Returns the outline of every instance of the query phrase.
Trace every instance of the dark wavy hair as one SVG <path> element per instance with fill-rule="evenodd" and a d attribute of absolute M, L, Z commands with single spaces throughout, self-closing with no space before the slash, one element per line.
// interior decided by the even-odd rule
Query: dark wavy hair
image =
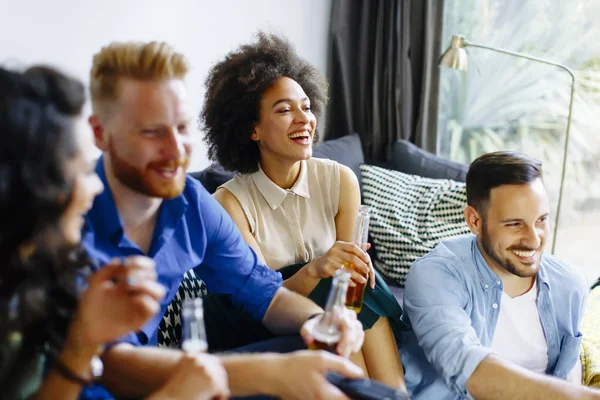
<path fill-rule="evenodd" d="M 79 279 L 89 272 L 89 260 L 80 246 L 69 247 L 62 241 L 58 223 L 71 200 L 73 180 L 65 170 L 66 162 L 76 156 L 77 149 L 74 117 L 80 116 L 85 100 L 85 92 L 82 83 L 48 67 L 34 67 L 22 72 L 11 71 L 0 67 L 0 180 L 0 258 L 2 264 L 0 268 L 0 334 L 8 329 L 27 330 L 57 318 L 68 318 L 76 305 Z M 33 249 L 25 258 L 22 250 L 26 247 Z"/>
<path fill-rule="evenodd" d="M 204 105 L 199 118 L 200 127 L 205 133 L 204 140 L 207 144 L 209 158 L 220 163 L 225 169 L 242 173 L 251 173 L 258 170 L 260 155 L 258 144 L 250 138 L 254 128 L 259 121 L 262 94 L 279 79 L 285 77 L 291 78 L 301 86 L 311 101 L 311 109 L 319 123 L 327 101 L 327 82 L 320 72 L 297 54 L 291 43 L 281 36 L 259 32 L 255 42 L 240 46 L 238 50 L 231 52 L 211 69 L 205 83 L 207 90 L 205 96 Z M 313 142 L 317 143 L 319 135 L 316 130 Z"/>

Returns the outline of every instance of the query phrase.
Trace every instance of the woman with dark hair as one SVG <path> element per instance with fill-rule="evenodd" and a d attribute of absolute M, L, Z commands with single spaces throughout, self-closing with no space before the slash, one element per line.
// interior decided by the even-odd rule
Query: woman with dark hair
<path fill-rule="evenodd" d="M 94 146 L 90 129 L 81 115 L 85 98 L 82 84 L 52 69 L 43 67 L 32 68 L 23 73 L 10 71 L 0 67 L 0 212 L 0 358 L 0 386 L 2 399 L 77 399 L 83 385 L 90 384 L 102 374 L 101 355 L 105 344 L 139 328 L 160 309 L 159 302 L 166 290 L 157 282 L 153 262 L 145 257 L 133 257 L 114 261 L 94 274 L 88 258 L 80 245 L 83 216 L 91 207 L 94 197 L 104 189 L 95 172 Z M 182 382 L 176 378 L 156 398 L 163 398 L 180 392 Z M 185 360 L 181 363 L 188 370 L 198 363 Z"/>
<path fill-rule="evenodd" d="M 360 282 L 371 280 L 359 318 L 367 330 L 362 353 L 353 355 L 352 360 L 364 369 L 370 377 L 397 388 L 404 388 L 404 380 L 394 333 L 400 328 L 399 315 L 390 322 L 391 310 L 399 313 L 400 307 L 381 278 L 375 273 L 368 255 L 351 241 L 360 203 L 360 192 L 357 178 L 349 168 L 330 160 L 312 158 L 312 146 L 318 139 L 318 124 L 327 100 L 327 83 L 317 70 L 297 55 L 291 44 L 281 37 L 259 33 L 257 42 L 242 46 L 213 67 L 206 81 L 207 91 L 200 119 L 210 157 L 222 164 L 224 168 L 240 173 L 216 191 L 215 197 L 232 217 L 247 242 L 269 267 L 281 271 L 287 288 L 307 296 L 323 306 L 331 283 L 331 278 L 344 262 L 352 262 L 361 273 L 352 270 L 352 280 Z"/>

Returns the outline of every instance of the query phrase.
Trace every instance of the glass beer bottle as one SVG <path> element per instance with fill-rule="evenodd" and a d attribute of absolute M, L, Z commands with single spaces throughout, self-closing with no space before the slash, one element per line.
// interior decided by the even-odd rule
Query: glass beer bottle
<path fill-rule="evenodd" d="M 314 325 L 314 329 L 311 333 L 314 340 L 308 347 L 312 350 L 324 350 L 333 353 L 337 353 L 336 348 L 341 336 L 341 332 L 338 327 L 338 323 L 339 314 L 345 307 L 344 303 L 350 276 L 350 274 L 342 269 L 338 269 L 333 280 L 332 285 L 329 293 L 324 313 L 319 317 L 319 321 Z"/>
<path fill-rule="evenodd" d="M 364 205 L 360 205 L 354 232 L 353 243 L 360 247 L 363 251 L 367 250 L 369 219 L 370 219 L 369 214 L 368 207 Z M 367 279 L 366 283 L 354 282 L 355 286 L 349 286 L 348 289 L 345 303 L 346 307 L 358 313 L 361 311 L 363 303 L 366 286 L 368 281 L 368 275 L 363 277 Z M 345 262 L 344 264 L 346 268 L 356 270 L 354 264 L 350 262 Z"/>
<path fill-rule="evenodd" d="M 203 302 L 201 298 L 188 298 L 183 301 L 182 313 L 183 333 L 182 343 L 181 347 L 183 351 L 190 353 L 204 352 L 207 351 L 208 346 L 206 338 L 206 334 L 204 321 Z"/>

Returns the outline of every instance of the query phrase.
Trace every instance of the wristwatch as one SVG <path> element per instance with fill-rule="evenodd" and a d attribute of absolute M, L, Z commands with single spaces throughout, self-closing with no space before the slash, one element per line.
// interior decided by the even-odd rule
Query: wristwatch
<path fill-rule="evenodd" d="M 75 373 L 61 361 L 57 357 L 55 360 L 55 367 L 58 372 L 66 379 L 79 384 L 83 386 L 89 386 L 91 385 L 100 379 L 103 373 L 103 364 L 101 359 L 97 356 L 93 356 L 90 363 L 90 372 L 89 376 L 82 376 Z"/>

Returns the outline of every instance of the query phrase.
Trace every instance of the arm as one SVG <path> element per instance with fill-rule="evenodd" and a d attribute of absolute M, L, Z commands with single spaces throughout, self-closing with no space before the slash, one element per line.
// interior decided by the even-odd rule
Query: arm
<path fill-rule="evenodd" d="M 307 296 L 311 293 L 320 279 L 333 276 L 338 268 L 345 262 L 352 262 L 363 274 L 351 270 L 352 280 L 364 282 L 363 276 L 369 275 L 372 289 L 375 285 L 375 274 L 368 255 L 352 243 L 356 220 L 361 202 L 360 188 L 357 177 L 351 169 L 343 165 L 339 165 L 340 188 L 338 198 L 338 211 L 335 217 L 336 235 L 336 244 L 325 254 L 312 260 L 293 276 L 284 282 L 284 286 L 294 291 Z"/>
<path fill-rule="evenodd" d="M 82 341 L 77 339 L 80 335 L 79 328 L 72 327 L 71 333 L 66 341 L 63 349 L 59 356 L 59 360 L 73 372 L 79 376 L 91 376 L 90 365 L 93 356 L 99 353 L 100 347 Z M 76 400 L 79 396 L 82 388 L 78 383 L 68 380 L 52 368 L 45 379 L 43 383 L 33 398 L 35 400 L 63 398 Z"/>
<path fill-rule="evenodd" d="M 245 241 L 230 217 L 214 198 L 208 196 L 215 206 L 211 207 L 208 201 L 202 207 L 205 217 L 206 231 L 209 236 L 209 244 L 203 265 L 208 268 L 199 268 L 198 274 L 207 284 L 209 291 L 212 285 L 223 293 L 230 293 L 233 303 L 252 314 L 254 318 L 262 320 L 268 329 L 279 334 L 297 332 L 301 326 L 306 327 L 308 317 L 323 310 L 310 300 L 281 286 L 281 275 L 260 263 L 257 255 Z M 357 321 L 355 313 L 343 313 L 339 321 L 342 337 L 338 345 L 340 354 L 357 351 L 362 345 L 364 334 L 361 324 Z M 310 343 L 311 337 L 304 328 L 302 335 Z M 357 246 L 352 245 L 362 254 L 365 254 Z"/>
<path fill-rule="evenodd" d="M 357 177 L 351 169 L 343 165 L 340 165 L 340 189 L 338 205 L 338 212 L 335 217 L 336 233 L 336 239 L 342 241 L 351 242 L 352 240 L 358 213 L 361 202 L 361 198 L 359 185 Z"/>
<path fill-rule="evenodd" d="M 493 354 L 491 350 L 481 344 L 471 324 L 470 318 L 464 310 L 468 294 L 462 284 L 462 277 L 454 270 L 447 267 L 453 261 L 439 257 L 427 257 L 416 262 L 411 268 L 407 279 L 405 295 L 405 310 L 410 320 L 419 344 L 427 359 L 442 376 L 447 386 L 463 397 L 471 396 L 476 399 L 502 400 L 515 398 L 538 399 L 597 398 L 587 396 L 600 395 L 587 389 L 577 387 L 560 380 L 527 371 L 508 362 Z"/>
<path fill-rule="evenodd" d="M 91 358 L 100 353 L 104 343 L 114 340 L 127 332 L 137 329 L 160 309 L 158 302 L 164 295 L 164 288 L 155 281 L 156 277 L 153 261 L 144 257 L 130 257 L 123 262 L 113 263 L 102 268 L 89 279 L 88 286 L 79 302 L 78 310 L 69 329 L 65 343 L 58 357 L 59 362 L 79 377 L 91 378 Z M 34 399 L 77 399 L 81 390 L 80 384 L 67 379 L 55 369 L 51 369 L 35 396 Z"/>
<path fill-rule="evenodd" d="M 256 239 L 251 232 L 249 222 L 237 198 L 227 189 L 222 188 L 217 190 L 213 196 L 222 206 L 232 218 L 234 222 L 240 231 L 244 239 L 253 249 L 262 262 L 266 264 L 265 258 Z M 320 280 L 319 276 L 313 276 L 308 273 L 309 269 L 306 265 L 292 277 L 283 282 L 283 286 L 288 289 L 306 296 L 316 287 Z"/>
<path fill-rule="evenodd" d="M 361 377 L 362 371 L 349 362 L 333 355 L 312 351 L 310 352 L 298 352 L 285 355 L 267 353 L 258 355 L 233 355 L 221 356 L 220 360 L 227 373 L 229 387 L 232 396 L 245 396 L 257 394 L 270 394 L 286 398 L 302 399 L 315 397 L 314 393 L 333 393 L 337 395 L 320 398 L 339 398 L 339 393 L 325 382 L 323 375 L 327 370 L 337 371 L 349 377 Z M 155 348 L 136 348 L 123 343 L 112 348 L 104 357 L 105 366 L 104 382 L 113 393 L 123 397 L 140 397 L 155 392 L 154 397 L 161 398 L 155 391 L 168 384 L 169 377 L 174 375 L 174 370 L 184 355 L 179 351 Z M 306 395 L 307 390 L 314 395 Z M 197 357 L 207 357 L 201 354 Z"/>
<path fill-rule="evenodd" d="M 491 400 L 518 399 L 538 400 L 553 399 L 559 400 L 576 399 L 600 399 L 600 391 L 590 389 L 580 385 L 574 385 L 558 378 L 535 373 L 510 363 L 495 355 L 489 355 L 481 361 L 467 382 L 467 389 L 474 399 Z"/>
<path fill-rule="evenodd" d="M 276 293 L 264 317 L 263 322 L 268 329 L 277 334 L 282 334 L 298 332 L 303 324 L 310 316 L 323 310 L 315 304 L 315 303 L 284 288 L 280 288 Z M 220 189 L 214 194 L 214 198 L 219 202 L 232 218 L 246 242 L 253 248 L 260 260 L 264 263 L 265 259 L 256 240 L 250 231 L 250 227 L 247 219 L 238 200 L 232 193 L 225 189 Z M 319 279 L 310 278 L 315 282 L 312 282 L 312 289 L 318 283 Z M 299 275 L 304 268 L 295 275 Z M 305 279 L 309 277 L 302 274 Z"/>

